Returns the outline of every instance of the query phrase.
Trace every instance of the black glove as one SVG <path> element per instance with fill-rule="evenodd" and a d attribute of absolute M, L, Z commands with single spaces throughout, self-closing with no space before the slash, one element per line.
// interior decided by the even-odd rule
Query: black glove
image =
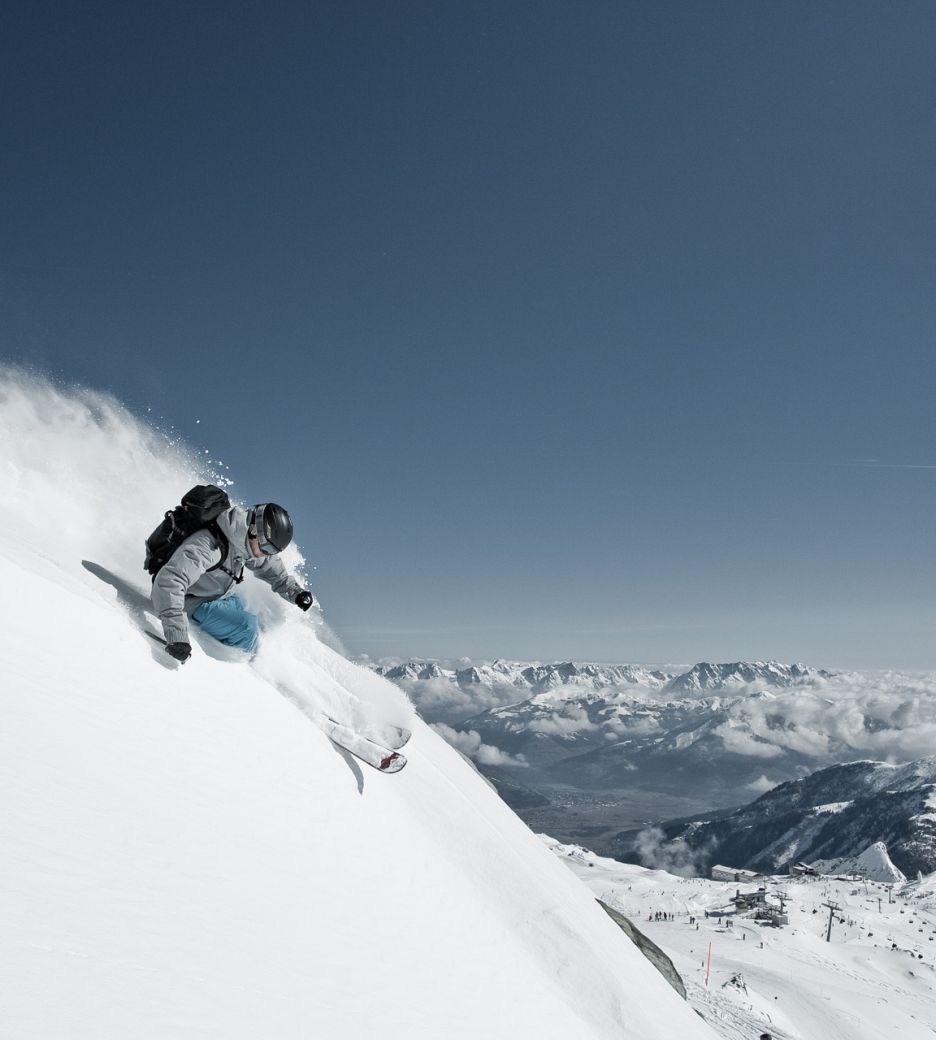
<path fill-rule="evenodd" d="M 187 642 L 173 642 L 167 644 L 166 649 L 169 655 L 181 663 L 183 663 L 191 656 L 191 645 Z"/>
<path fill-rule="evenodd" d="M 309 591 L 301 591 L 296 597 L 294 601 L 297 606 L 304 611 L 308 611 L 314 602 L 314 597 Z"/>

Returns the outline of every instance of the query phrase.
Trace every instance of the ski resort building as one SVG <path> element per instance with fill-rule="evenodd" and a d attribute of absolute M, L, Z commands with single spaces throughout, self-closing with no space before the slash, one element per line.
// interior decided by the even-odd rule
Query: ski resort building
<path fill-rule="evenodd" d="M 745 913 L 762 908 L 767 906 L 767 893 L 766 889 L 761 887 L 754 892 L 744 893 L 743 895 L 739 890 L 736 894 L 730 901 L 735 907 L 736 913 Z"/>
<path fill-rule="evenodd" d="M 717 881 L 725 881 L 737 883 L 753 883 L 764 878 L 764 874 L 748 870 L 728 867 L 721 865 L 714 865 L 711 871 L 711 879 Z"/>
<path fill-rule="evenodd" d="M 784 911 L 783 896 L 779 905 L 768 900 L 767 890 L 762 887 L 753 892 L 743 893 L 739 891 L 730 901 L 734 908 L 735 916 L 741 916 L 752 917 L 758 920 L 767 922 L 774 926 L 778 927 L 789 923 L 789 919 Z"/>

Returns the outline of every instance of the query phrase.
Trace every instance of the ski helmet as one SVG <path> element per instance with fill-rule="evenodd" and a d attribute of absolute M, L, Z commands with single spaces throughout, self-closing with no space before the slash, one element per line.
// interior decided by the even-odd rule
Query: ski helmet
<path fill-rule="evenodd" d="M 291 542 L 293 535 L 293 525 L 288 513 L 282 506 L 274 503 L 256 504 L 248 513 L 248 534 L 250 538 L 256 538 L 264 555 L 274 555 L 284 550 Z"/>

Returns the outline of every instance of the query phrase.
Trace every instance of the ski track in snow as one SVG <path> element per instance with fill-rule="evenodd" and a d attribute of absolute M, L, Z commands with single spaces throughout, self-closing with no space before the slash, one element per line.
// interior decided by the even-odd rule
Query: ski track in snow
<path fill-rule="evenodd" d="M 469 991 L 477 1009 L 443 1028 L 446 1036 L 565 1035 L 617 1037 L 629 1016 L 635 1038 L 665 1034 L 607 965 L 616 959 L 646 992 L 664 985 L 617 930 L 609 931 L 583 888 L 562 884 L 531 850 L 535 840 L 459 756 L 418 723 L 409 770 L 397 777 L 365 776 L 363 795 L 325 739 L 247 666 L 199 658 L 180 668 L 158 668 L 152 650 L 119 609 L 88 601 L 60 648 L 68 669 L 53 655 L 25 670 L 10 699 L 0 775 L 11 815 L 0 835 L 19 861 L 6 875 L 3 904 L 15 921 L 3 938 L 0 965 L 19 984 L 4 1004 L 9 1035 L 62 1036 L 67 1015 L 71 1037 L 114 1035 L 253 1037 L 307 1035 L 289 1021 L 284 1005 L 317 1031 L 369 1036 L 395 1001 L 394 1020 L 431 1037 Z M 54 592 L 47 581 L 0 558 L 0 581 L 17 590 L 18 618 L 3 617 L 19 648 L 27 646 L 31 623 Z M 673 1028 L 688 1029 L 686 1006 L 659 991 Z M 100 661 L 93 633 L 107 633 L 111 662 Z M 323 683 L 323 699 L 336 692 Z"/>

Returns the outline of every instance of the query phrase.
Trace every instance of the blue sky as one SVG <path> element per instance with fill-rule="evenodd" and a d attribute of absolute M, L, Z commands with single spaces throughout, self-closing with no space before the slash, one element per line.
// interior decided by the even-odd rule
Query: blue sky
<path fill-rule="evenodd" d="M 280 500 L 291 510 L 329 619 L 352 651 L 380 655 L 567 658 L 664 662 L 767 657 L 841 667 L 934 667 L 936 468 L 936 455 L 933 414 L 936 336 L 936 8 L 930 3 L 425 2 L 345 3 L 8 3 L 0 16 L 0 354 L 112 392 L 226 461 L 244 500 Z"/>

